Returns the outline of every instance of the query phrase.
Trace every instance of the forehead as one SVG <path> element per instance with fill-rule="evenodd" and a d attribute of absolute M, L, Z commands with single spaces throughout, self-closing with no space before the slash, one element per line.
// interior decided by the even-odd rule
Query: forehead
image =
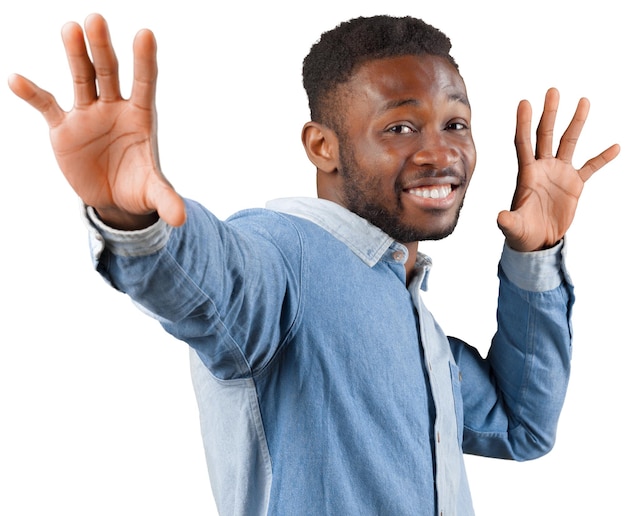
<path fill-rule="evenodd" d="M 443 101 L 460 102 L 469 106 L 465 84 L 462 78 L 454 66 L 444 58 L 430 55 L 418 56 L 404 56 L 367 61 L 358 68 L 346 85 L 348 94 L 346 109 L 350 112 L 350 104 L 368 104 L 374 110 L 382 109 L 386 105 L 393 105 L 405 102 L 430 103 Z"/>

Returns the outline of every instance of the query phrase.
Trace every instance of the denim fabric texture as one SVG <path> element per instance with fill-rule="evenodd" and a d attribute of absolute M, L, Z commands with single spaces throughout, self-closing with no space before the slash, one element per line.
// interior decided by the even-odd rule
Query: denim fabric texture
<path fill-rule="evenodd" d="M 109 229 L 87 208 L 94 264 L 103 277 L 162 323 L 165 330 L 190 345 L 192 373 L 212 489 L 221 515 L 472 515 L 473 511 L 462 453 L 520 460 L 534 459 L 552 449 L 569 376 L 573 290 L 563 264 L 563 244 L 539 253 L 518 253 L 505 246 L 498 271 L 500 282 L 497 329 L 487 358 L 459 339 L 447 337 L 424 305 L 419 291 L 426 288 L 431 262 L 420 254 L 408 289 L 405 276 L 406 248 L 361 218 L 331 201 L 298 198 L 274 201 L 265 209 L 246 210 L 222 222 L 195 202 L 187 201 L 188 220 L 181 228 L 171 228 L 161 221 L 143 231 L 125 232 Z"/>

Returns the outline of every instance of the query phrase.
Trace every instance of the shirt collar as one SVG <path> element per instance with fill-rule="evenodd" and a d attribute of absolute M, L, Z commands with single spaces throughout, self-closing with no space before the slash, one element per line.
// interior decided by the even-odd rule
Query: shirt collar
<path fill-rule="evenodd" d="M 298 197 L 299 198 L 286 198 L 274 200 L 267 203 L 266 207 L 271 210 L 296 216 L 311 221 L 326 230 L 339 240 L 344 243 L 364 262 L 371 267 L 378 263 L 383 256 L 394 242 L 394 239 L 366 220 L 337 203 L 323 199 Z"/>
<path fill-rule="evenodd" d="M 296 216 L 310 221 L 323 228 L 349 247 L 363 262 L 372 267 L 382 259 L 392 245 L 401 246 L 394 239 L 362 217 L 334 202 L 319 198 L 293 197 L 278 199 L 268 202 L 266 207 L 271 210 Z M 426 291 L 428 274 L 433 264 L 429 256 L 419 252 L 415 266 L 417 270 L 422 289 Z"/>

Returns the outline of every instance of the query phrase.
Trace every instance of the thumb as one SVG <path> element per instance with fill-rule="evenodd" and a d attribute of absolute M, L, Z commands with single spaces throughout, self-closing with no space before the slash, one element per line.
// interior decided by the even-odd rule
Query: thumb
<path fill-rule="evenodd" d="M 159 216 L 167 223 L 172 226 L 181 226 L 186 221 L 186 212 L 184 200 L 169 184 L 158 183 L 151 193 L 150 205 L 154 206 Z"/>
<path fill-rule="evenodd" d="M 523 238 L 524 231 L 522 218 L 517 212 L 504 210 L 498 214 L 497 221 L 498 226 L 503 233 L 507 241 L 511 247 L 515 248 L 517 245 Z"/>

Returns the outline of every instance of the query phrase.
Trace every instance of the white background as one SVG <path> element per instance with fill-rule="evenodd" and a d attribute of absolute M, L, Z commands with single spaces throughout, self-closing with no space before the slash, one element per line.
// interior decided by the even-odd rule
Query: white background
<path fill-rule="evenodd" d="M 478 164 L 458 229 L 446 241 L 421 246 L 436 262 L 426 300 L 445 330 L 487 351 L 493 329 L 497 286 L 495 272 L 502 240 L 495 223 L 497 211 L 508 208 L 515 181 L 516 165 L 513 138 L 517 102 L 528 97 L 538 115 L 546 88 L 556 85 L 562 92 L 559 135 L 582 95 L 590 98 L 592 110 L 574 160 L 577 166 L 613 143 L 626 144 L 623 24 L 614 3 L 607 0 L 498 2 L 447 1 L 347 2 L 224 2 L 218 8 L 204 2 L 37 0 L 29 2 L 4 2 L 0 8 L 0 76 L 18 71 L 53 92 L 66 110 L 72 105 L 72 87 L 59 34 L 62 23 L 99 11 L 109 20 L 121 67 L 123 90 L 130 91 L 132 37 L 143 26 L 155 30 L 159 47 L 159 111 L 161 161 L 166 174 L 182 194 L 201 201 L 221 217 L 279 196 L 314 195 L 314 172 L 300 145 L 300 128 L 309 117 L 300 77 L 301 60 L 320 33 L 351 17 L 383 13 L 421 17 L 450 35 L 473 105 Z M 155 322 L 136 311 L 127 298 L 109 289 L 91 269 L 84 229 L 78 217 L 78 202 L 56 167 L 43 118 L 4 87 L 0 88 L 1 251 L 0 256 L 0 515 L 55 515 L 214 514 L 197 421 L 197 412 L 188 374 L 186 346 L 165 334 Z M 625 158 L 621 156 L 589 181 L 569 236 L 569 268 L 576 284 L 574 369 L 554 451 L 545 458 L 522 464 L 468 457 L 467 464 L 478 516 L 516 515 L 624 514 L 623 369 L 625 363 L 623 245 Z"/>

